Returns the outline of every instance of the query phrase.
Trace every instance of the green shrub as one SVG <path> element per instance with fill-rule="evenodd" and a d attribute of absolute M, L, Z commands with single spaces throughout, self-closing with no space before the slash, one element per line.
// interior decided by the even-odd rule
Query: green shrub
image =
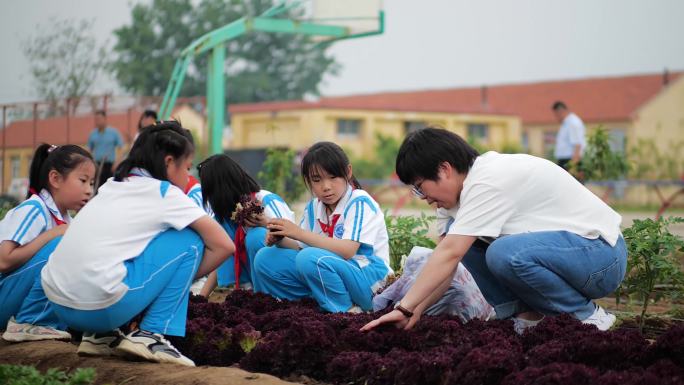
<path fill-rule="evenodd" d="M 637 295 L 643 302 L 640 327 L 643 328 L 645 315 L 650 301 L 656 302 L 666 295 L 674 297 L 681 296 L 684 288 L 684 276 L 676 253 L 684 251 L 684 240 L 680 237 L 671 233 L 667 225 L 678 223 L 684 223 L 684 218 L 676 217 L 654 219 L 635 220 L 632 226 L 623 230 L 623 235 L 627 246 L 628 260 L 625 278 L 617 292 L 616 300 L 619 305 L 620 294 Z"/>
<path fill-rule="evenodd" d="M 56 369 L 49 369 L 45 374 L 41 374 L 38 370 L 31 366 L 9 365 L 0 365 L 0 385 L 81 385 L 92 384 L 95 379 L 95 370 L 91 368 L 82 368 L 76 369 L 72 375 L 68 375 L 65 373 Z"/>
<path fill-rule="evenodd" d="M 390 264 L 393 270 L 398 274 L 402 269 L 402 257 L 408 255 L 414 246 L 421 246 L 429 248 L 433 248 L 437 245 L 432 239 L 427 236 L 430 222 L 436 218 L 433 216 L 428 216 L 422 212 L 420 217 L 410 216 L 391 216 L 385 213 L 385 220 L 389 236 Z"/>
<path fill-rule="evenodd" d="M 395 164 L 400 144 L 399 140 L 393 137 L 383 135 L 376 132 L 376 143 L 374 151 L 375 155 L 373 159 L 353 158 L 350 160 L 353 166 L 353 172 L 357 179 L 389 179 L 395 171 Z M 352 152 L 345 150 L 348 155 Z"/>
<path fill-rule="evenodd" d="M 2 220 L 5 216 L 9 210 L 10 210 L 19 204 L 18 200 L 11 196 L 7 195 L 0 195 L 0 220 Z"/>
<path fill-rule="evenodd" d="M 295 160 L 296 152 L 289 149 L 282 149 L 272 148 L 267 150 L 267 155 L 261 170 L 256 177 L 261 181 L 263 188 L 279 195 L 287 202 L 291 202 L 296 201 L 305 189 L 300 173 L 296 172 Z"/>
<path fill-rule="evenodd" d="M 587 144 L 581 162 L 581 170 L 584 174 L 584 179 L 597 181 L 604 180 L 614 180 L 624 178 L 629 170 L 629 166 L 626 157 L 622 154 L 611 150 L 610 143 L 610 139 L 607 131 L 601 127 L 597 127 L 587 138 Z M 576 165 L 571 166 L 576 168 Z"/>

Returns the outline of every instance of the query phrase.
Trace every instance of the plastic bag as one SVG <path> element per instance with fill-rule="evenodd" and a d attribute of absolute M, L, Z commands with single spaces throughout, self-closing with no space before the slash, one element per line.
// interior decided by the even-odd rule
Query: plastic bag
<path fill-rule="evenodd" d="M 495 317 L 494 309 L 487 303 L 472 276 L 463 264 L 459 264 L 451 285 L 440 299 L 423 313 L 429 315 L 447 314 L 458 317 L 464 322 L 474 319 L 486 320 Z M 411 251 L 406 260 L 401 277 L 373 298 L 373 310 L 378 311 L 401 300 L 405 296 L 432 253 L 432 249 L 416 246 Z"/>

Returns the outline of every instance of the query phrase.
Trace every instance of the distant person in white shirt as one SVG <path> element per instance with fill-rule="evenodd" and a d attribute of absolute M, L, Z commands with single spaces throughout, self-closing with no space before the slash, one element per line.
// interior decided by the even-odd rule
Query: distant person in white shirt
<path fill-rule="evenodd" d="M 552 106 L 552 111 L 561 124 L 561 126 L 556 137 L 556 144 L 554 154 L 558 165 L 568 170 L 571 164 L 579 165 L 586 145 L 586 141 L 585 137 L 586 131 L 583 121 L 575 114 L 570 111 L 564 102 L 560 101 L 556 101 Z"/>
<path fill-rule="evenodd" d="M 396 172 L 403 183 L 413 186 L 414 192 L 418 197 L 447 211 L 453 222 L 409 291 L 391 312 L 364 326 L 362 330 L 369 330 L 382 323 L 390 322 L 409 329 L 419 320 L 424 310 L 441 297 L 446 287 L 444 283 L 452 280 L 459 263 L 463 263 L 475 280 L 485 298 L 494 308 L 498 319 L 513 319 L 516 332 L 535 325 L 546 315 L 551 316 L 566 313 L 601 330 L 608 330 L 617 319 L 592 301 L 612 293 L 624 278 L 627 256 L 625 243 L 620 231 L 621 216 L 561 168 L 547 160 L 525 154 L 501 154 L 491 151 L 481 155 L 459 136 L 443 129 L 427 128 L 409 134 L 400 147 L 396 163 Z"/>

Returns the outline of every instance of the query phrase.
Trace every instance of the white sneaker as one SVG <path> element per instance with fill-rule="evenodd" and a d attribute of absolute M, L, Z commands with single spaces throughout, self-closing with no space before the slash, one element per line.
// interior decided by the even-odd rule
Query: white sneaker
<path fill-rule="evenodd" d="M 34 325 L 26 323 L 17 323 L 13 316 L 8 322 L 7 327 L 2 336 L 4 340 L 12 342 L 37 341 L 40 340 L 71 340 L 71 334 L 65 331 L 59 330 L 45 326 Z"/>
<path fill-rule="evenodd" d="M 616 320 L 616 316 L 610 313 L 608 313 L 600 306 L 595 304 L 595 310 L 593 314 L 589 317 L 581 321 L 584 324 L 588 324 L 595 325 L 599 330 L 603 331 L 607 331 L 612 327 Z"/>
<path fill-rule="evenodd" d="M 194 281 L 190 288 L 190 292 L 194 295 L 199 295 L 206 282 L 208 279 L 207 275 L 202 277 Z"/>
<path fill-rule="evenodd" d="M 512 319 L 514 323 L 513 327 L 515 332 L 520 335 L 522 335 L 525 330 L 534 327 L 542 321 L 545 317 L 540 318 L 542 319 L 536 320 L 528 320 L 516 317 L 512 317 L 511 320 Z"/>
<path fill-rule="evenodd" d="M 123 333 L 118 329 L 114 329 L 113 331 L 105 333 L 91 333 L 85 332 L 83 333 L 82 340 L 76 352 L 80 355 L 100 356 L 121 355 L 115 348 L 120 344 L 124 337 Z"/>
<path fill-rule="evenodd" d="M 241 290 L 245 290 L 250 291 L 248 290 L 253 290 L 253 286 L 251 282 L 245 282 L 240 284 L 240 288 Z"/>
<path fill-rule="evenodd" d="M 355 305 L 346 311 L 348 312 L 346 313 L 356 314 L 360 314 L 365 312 L 359 306 Z"/>
<path fill-rule="evenodd" d="M 150 361 L 164 363 L 174 363 L 186 366 L 195 367 L 194 362 L 180 353 L 175 347 L 160 334 L 139 330 L 127 334 L 116 348 L 117 350 L 130 355 L 143 358 Z"/>

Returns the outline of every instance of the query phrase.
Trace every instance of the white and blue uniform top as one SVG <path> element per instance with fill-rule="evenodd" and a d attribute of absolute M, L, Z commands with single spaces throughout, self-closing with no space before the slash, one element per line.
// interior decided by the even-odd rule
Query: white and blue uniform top
<path fill-rule="evenodd" d="M 42 233 L 57 226 L 59 221 L 65 223 L 71 223 L 71 217 L 67 214 L 65 218 L 61 214 L 48 190 L 42 189 L 39 194 L 34 194 L 19 205 L 8 212 L 4 218 L 0 223 L 0 241 L 10 240 L 22 246 L 32 241 Z"/>
<path fill-rule="evenodd" d="M 376 256 L 384 262 L 390 273 L 393 273 L 389 261 L 389 239 L 383 212 L 378 204 L 366 191 L 348 186 L 347 190 L 338 203 L 333 213 L 328 217 L 325 204 L 317 198 L 312 199 L 306 206 L 300 225 L 303 229 L 319 234 L 329 235 L 323 230 L 322 225 L 329 226 L 335 216 L 339 215 L 338 219 L 334 226 L 333 233 L 333 238 L 352 240 L 361 244 L 356 254 L 353 258 L 362 269 L 370 263 L 368 256 Z M 309 247 L 305 243 L 299 242 L 301 247 Z"/>
<path fill-rule="evenodd" d="M 81 310 L 96 310 L 108 307 L 120 300 L 130 290 L 124 281 L 127 274 L 126 261 L 139 257 L 155 237 L 170 228 L 181 230 L 207 214 L 179 188 L 169 182 L 152 178 L 146 170 L 134 168 L 128 178 L 120 182 L 110 179 L 98 189 L 98 193 L 79 213 L 41 271 L 41 283 L 49 300 L 63 306 Z"/>
<path fill-rule="evenodd" d="M 203 205 L 203 197 L 202 193 L 201 184 L 197 183 L 190 188 L 186 195 L 192 199 L 197 205 L 206 211 L 208 215 L 213 216 L 213 212 L 211 208 L 207 202 L 207 206 Z"/>
<path fill-rule="evenodd" d="M 256 195 L 256 199 L 260 202 L 264 208 L 264 216 L 269 219 L 273 219 L 280 218 L 287 219 L 293 222 L 295 221 L 295 215 L 284 200 L 278 195 L 266 190 L 260 190 Z"/>

